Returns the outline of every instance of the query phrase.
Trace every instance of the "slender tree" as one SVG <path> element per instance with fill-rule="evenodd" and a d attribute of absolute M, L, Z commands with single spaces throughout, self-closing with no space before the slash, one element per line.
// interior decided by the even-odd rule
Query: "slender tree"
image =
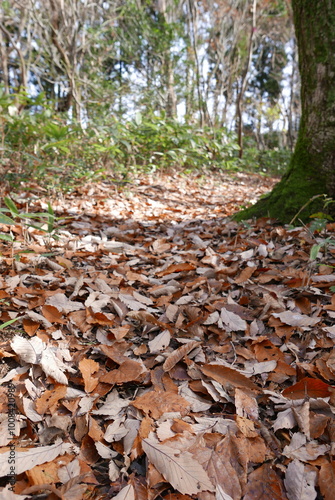
<path fill-rule="evenodd" d="M 289 168 L 283 178 L 275 187 L 272 192 L 249 209 L 238 214 L 237 219 L 243 219 L 253 216 L 270 216 L 278 219 L 283 222 L 289 222 L 298 218 L 306 220 L 310 214 L 316 211 L 325 211 L 323 203 L 323 194 L 335 199 L 335 57 L 335 0 L 321 0 L 314 2 L 307 0 L 292 0 L 295 29 L 298 47 L 301 82 L 301 99 L 302 113 L 298 138 Z M 334 214 L 335 210 L 335 204 L 330 204 L 327 209 Z"/>

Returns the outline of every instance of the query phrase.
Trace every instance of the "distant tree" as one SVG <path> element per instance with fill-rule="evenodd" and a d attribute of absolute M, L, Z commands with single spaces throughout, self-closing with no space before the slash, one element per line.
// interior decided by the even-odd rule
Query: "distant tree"
<path fill-rule="evenodd" d="M 291 163 L 286 173 L 270 194 L 248 209 L 237 214 L 236 218 L 241 220 L 254 216 L 271 216 L 282 222 L 288 222 L 297 217 L 305 221 L 313 212 L 324 211 L 322 194 L 335 199 L 335 57 L 335 0 L 321 0 L 314 2 L 307 0 L 292 0 L 295 29 L 298 47 L 301 82 L 301 101 L 302 113 L 298 137 Z M 330 213 L 335 213 L 335 203 L 329 206 Z"/>

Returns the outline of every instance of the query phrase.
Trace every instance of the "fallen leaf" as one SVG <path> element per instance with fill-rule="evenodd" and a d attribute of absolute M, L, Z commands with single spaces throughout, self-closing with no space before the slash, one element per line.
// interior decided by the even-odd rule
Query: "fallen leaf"
<path fill-rule="evenodd" d="M 165 361 L 163 365 L 163 370 L 167 372 L 169 371 L 180 361 L 189 353 L 196 347 L 200 345 L 200 342 L 196 341 L 193 340 L 181 346 L 170 354 Z"/>
<path fill-rule="evenodd" d="M 321 380 L 307 377 L 305 377 L 298 382 L 292 386 L 285 389 L 282 393 L 284 397 L 294 400 L 298 399 L 302 399 L 306 397 L 315 398 L 322 398 L 329 397 L 331 393 L 329 389 L 332 387 Z"/>
<path fill-rule="evenodd" d="M 100 379 L 92 377 L 93 374 L 98 372 L 100 368 L 100 364 L 93 360 L 84 358 L 79 363 L 78 367 L 82 374 L 84 381 L 85 387 L 85 391 L 90 394 L 97 386 Z"/>
<path fill-rule="evenodd" d="M 284 482 L 289 500 L 314 500 L 317 496 L 316 488 L 317 470 L 305 465 L 295 458 L 293 461 L 289 463 L 286 472 Z"/>
<path fill-rule="evenodd" d="M 61 399 L 65 397 L 67 389 L 66 385 L 57 385 L 54 389 L 45 391 L 42 396 L 37 399 L 35 403 L 37 412 L 42 415 L 48 410 L 52 407 Z"/>
<path fill-rule="evenodd" d="M 321 464 L 321 467 L 319 473 L 319 484 L 320 490 L 324 500 L 333 500 L 334 496 L 335 486 L 335 462 L 331 461 L 330 463 L 325 463 Z"/>
<path fill-rule="evenodd" d="M 202 491 L 214 491 L 214 488 L 207 474 L 198 462 L 197 462 L 188 451 L 180 452 L 166 445 L 161 444 L 157 441 L 150 437 L 142 440 L 142 447 L 148 458 L 155 467 L 174 488 L 183 494 L 195 495 Z"/>
<path fill-rule="evenodd" d="M 136 398 L 131 404 L 153 418 L 157 419 L 166 412 L 179 412 L 183 415 L 185 415 L 191 405 L 186 399 L 172 392 L 166 392 L 159 390 L 153 390 L 155 391 L 150 391 Z"/>
<path fill-rule="evenodd" d="M 225 308 L 221 309 L 220 317 L 222 321 L 230 330 L 235 331 L 244 331 L 247 329 L 247 325 L 246 321 L 241 318 L 241 317 L 233 312 L 230 311 Z"/>
<path fill-rule="evenodd" d="M 72 447 L 69 443 L 64 443 L 60 440 L 57 440 L 56 443 L 50 446 L 44 446 L 29 448 L 25 451 L 16 450 L 15 457 L 15 470 L 18 475 L 36 466 L 44 463 L 53 461 L 58 456 L 70 451 Z M 8 467 L 9 461 L 10 451 L 0 454 L 0 477 L 7 476 L 9 471 Z"/>
<path fill-rule="evenodd" d="M 291 441 L 289 445 L 285 446 L 283 453 L 286 457 L 299 460 L 305 462 L 309 462 L 314 460 L 318 457 L 325 454 L 329 451 L 330 447 L 329 445 L 322 445 L 315 441 L 308 441 L 305 435 L 301 433 L 295 433 L 292 437 Z"/>
<path fill-rule="evenodd" d="M 247 486 L 243 500 L 287 500 L 288 497 L 285 494 L 282 482 L 270 464 L 264 464 L 249 474 Z M 291 500 L 290 496 L 288 500 Z"/>
<path fill-rule="evenodd" d="M 250 389 L 252 391 L 256 392 L 260 392 L 260 389 L 256 385 L 244 375 L 238 371 L 234 369 L 222 365 L 212 364 L 206 364 L 200 367 L 201 371 L 224 386 L 226 385 L 230 385 L 234 387 Z"/>
<path fill-rule="evenodd" d="M 292 326 L 301 327 L 306 327 L 313 326 L 320 322 L 321 318 L 312 317 L 289 311 L 285 311 L 280 313 L 272 313 L 272 317 L 273 316 L 280 319 L 282 323 Z"/>
<path fill-rule="evenodd" d="M 134 488 L 131 484 L 126 486 L 118 493 L 118 494 L 113 497 L 116 500 L 135 500 L 135 493 Z"/>

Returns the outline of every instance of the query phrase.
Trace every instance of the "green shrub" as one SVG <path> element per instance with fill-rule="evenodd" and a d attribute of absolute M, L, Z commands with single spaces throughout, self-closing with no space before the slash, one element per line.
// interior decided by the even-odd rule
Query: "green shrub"
<path fill-rule="evenodd" d="M 0 88 L 0 126 L 2 145 L 2 154 L 0 160 L 3 166 L 4 178 L 12 187 L 21 187 L 24 181 L 39 182 L 42 178 L 44 187 L 51 189 L 71 190 L 81 182 L 108 176 L 125 178 L 131 170 L 153 172 L 159 169 L 176 168 L 185 172 L 195 169 L 213 169 L 252 171 L 278 175 L 284 171 L 289 160 L 290 152 L 286 150 L 259 151 L 253 146 L 246 148 L 243 159 L 239 160 L 235 135 L 222 128 L 212 129 L 208 127 L 200 128 L 196 125 L 184 124 L 163 115 L 158 116 L 153 113 L 144 117 L 137 113 L 134 120 L 123 122 L 110 116 L 100 116 L 94 125 L 88 124 L 84 130 L 65 115 L 55 112 L 52 104 L 41 95 L 34 99 L 23 94 L 14 94 L 6 95 Z"/>

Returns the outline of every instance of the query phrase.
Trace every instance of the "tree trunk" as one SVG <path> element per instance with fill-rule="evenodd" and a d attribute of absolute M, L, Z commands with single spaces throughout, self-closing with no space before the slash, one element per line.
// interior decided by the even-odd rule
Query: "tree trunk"
<path fill-rule="evenodd" d="M 296 217 L 299 211 L 298 219 L 307 220 L 310 215 L 317 211 L 326 212 L 323 205 L 323 194 L 335 199 L 335 38 L 335 0 L 319 0 L 315 3 L 308 0 L 292 0 L 295 28 L 297 40 L 299 57 L 299 67 L 301 78 L 301 96 L 302 114 L 297 142 L 288 171 L 269 195 L 258 202 L 251 208 L 239 213 L 236 218 L 240 220 L 255 216 L 271 216 L 282 222 L 289 222 Z M 335 203 L 328 206 L 328 213 L 335 214 Z"/>
<path fill-rule="evenodd" d="M 250 35 L 249 40 L 247 59 L 244 71 L 241 78 L 241 84 L 240 89 L 237 96 L 236 107 L 237 134 L 238 136 L 237 140 L 239 147 L 239 158 L 243 158 L 243 102 L 244 96 L 246 89 L 248 80 L 248 76 L 252 60 L 253 50 L 254 37 L 256 29 L 256 16 L 257 0 L 252 0 L 252 23 Z"/>

